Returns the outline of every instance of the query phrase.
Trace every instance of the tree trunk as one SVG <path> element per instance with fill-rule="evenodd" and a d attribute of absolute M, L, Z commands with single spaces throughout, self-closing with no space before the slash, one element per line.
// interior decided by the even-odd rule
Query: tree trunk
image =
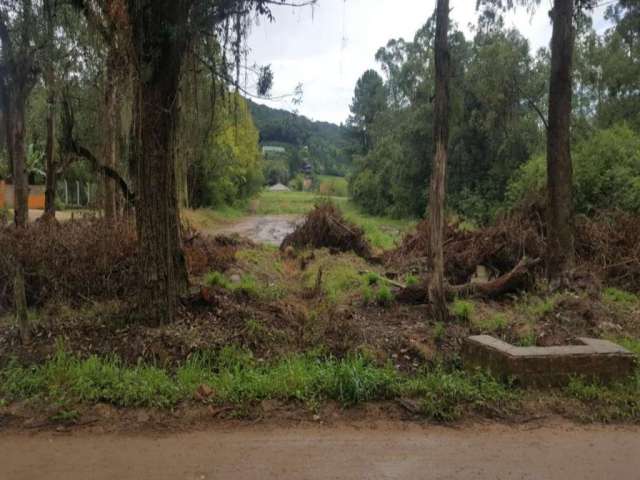
<path fill-rule="evenodd" d="M 47 101 L 47 109 L 46 128 L 47 132 L 46 139 L 45 163 L 46 175 L 45 198 L 45 208 L 43 216 L 46 220 L 55 218 L 56 208 L 55 204 L 56 196 L 57 170 L 58 167 L 55 158 L 55 153 L 54 149 L 55 141 L 55 113 L 56 95 L 54 81 L 54 74 L 52 66 L 49 66 L 47 71 L 46 80 L 48 92 Z"/>
<path fill-rule="evenodd" d="M 115 47 L 111 47 L 108 56 L 107 61 L 104 102 L 105 114 L 104 146 L 103 155 L 103 164 L 113 170 L 116 170 L 117 136 L 117 95 L 118 91 L 117 78 L 118 73 L 117 54 L 115 51 Z M 102 175 L 103 183 L 103 202 L 104 214 L 107 219 L 113 219 L 116 215 L 117 211 L 116 200 L 116 188 L 114 180 L 106 175 Z"/>
<path fill-rule="evenodd" d="M 547 274 L 550 280 L 560 280 L 573 267 L 574 255 L 573 203 L 572 192 L 572 166 L 570 148 L 570 129 L 572 105 L 572 69 L 574 34 L 573 24 L 574 0 L 554 0 L 553 17 L 553 31 L 551 45 L 551 71 L 549 101 L 547 148 L 548 194 L 547 217 L 548 231 L 547 254 Z"/>
<path fill-rule="evenodd" d="M 177 200 L 176 178 L 173 146 L 176 127 L 176 103 L 182 59 L 186 48 L 186 33 L 179 30 L 187 26 L 188 10 L 181 1 L 155 0 L 139 12 L 140 5 L 135 1 L 131 18 L 136 19 L 134 24 L 135 52 L 139 66 L 134 107 L 135 131 L 133 154 L 136 171 L 136 220 L 140 252 L 140 259 L 145 285 L 145 292 L 141 299 L 142 304 L 151 319 L 158 323 L 172 322 L 175 317 L 178 296 L 186 291 L 187 283 L 186 265 L 181 246 L 179 212 Z"/>
<path fill-rule="evenodd" d="M 44 78 L 47 91 L 46 143 L 45 152 L 45 166 L 46 174 L 44 219 L 54 219 L 56 210 L 55 204 L 57 173 L 57 166 L 54 155 L 55 135 L 55 109 L 56 101 L 54 60 L 55 50 L 55 26 L 54 22 L 55 8 L 53 0 L 47 0 L 43 3 L 46 22 L 47 46 L 47 60 Z"/>
<path fill-rule="evenodd" d="M 435 58 L 436 81 L 434 105 L 434 136 L 435 152 L 430 183 L 428 215 L 429 219 L 429 265 L 431 274 L 428 289 L 428 296 L 432 304 L 434 317 L 439 321 L 444 321 L 448 318 L 448 314 L 444 282 L 444 215 L 446 176 L 446 168 L 448 153 L 449 127 L 449 62 L 448 39 L 449 15 L 449 0 L 438 0 L 436 17 Z"/>
<path fill-rule="evenodd" d="M 11 145 L 10 152 L 11 156 L 14 191 L 14 221 L 16 226 L 25 226 L 28 221 L 28 197 L 29 193 L 28 178 L 26 167 L 25 122 L 25 106 L 26 100 L 23 95 L 14 89 L 10 94 L 15 93 L 14 98 L 9 98 L 10 108 L 10 114 L 7 119 L 9 123 L 9 141 Z"/>
<path fill-rule="evenodd" d="M 31 331 L 29 323 L 26 296 L 24 273 L 22 267 L 18 262 L 15 273 L 14 284 L 14 298 L 16 322 L 20 335 L 22 343 L 25 344 L 29 343 L 31 339 Z"/>

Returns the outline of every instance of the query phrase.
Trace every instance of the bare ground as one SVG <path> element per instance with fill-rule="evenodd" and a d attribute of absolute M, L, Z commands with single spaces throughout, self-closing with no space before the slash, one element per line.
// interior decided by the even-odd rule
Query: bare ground
<path fill-rule="evenodd" d="M 297 215 L 264 215 L 262 216 L 251 216 L 244 218 L 237 222 L 217 228 L 213 228 L 205 231 L 205 233 L 215 235 L 219 234 L 228 235 L 237 234 L 242 237 L 248 238 L 254 242 L 279 246 L 285 237 L 293 231 L 303 218 Z"/>
<path fill-rule="evenodd" d="M 241 480 L 256 479 L 415 479 L 422 478 L 445 479 L 574 479 L 635 478 L 640 468 L 640 428 L 581 427 L 562 422 L 518 427 L 491 425 L 470 426 L 457 429 L 390 422 L 330 426 L 299 426 L 295 428 L 279 425 L 237 426 L 190 433 L 163 435 L 145 433 L 136 435 L 76 433 L 67 434 L 45 433 L 32 434 L 16 433 L 3 434 L 0 438 L 0 478 L 16 480 L 61 479 L 70 480 L 83 479 L 185 479 L 190 480 L 229 479 Z"/>

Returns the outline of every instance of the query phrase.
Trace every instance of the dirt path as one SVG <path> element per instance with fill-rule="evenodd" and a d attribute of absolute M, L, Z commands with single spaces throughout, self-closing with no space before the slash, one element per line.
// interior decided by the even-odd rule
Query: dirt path
<path fill-rule="evenodd" d="M 296 215 L 265 215 L 263 216 L 249 216 L 233 224 L 207 230 L 208 234 L 237 234 L 258 243 L 264 243 L 279 246 L 284 238 L 295 229 L 297 223 L 301 221 L 301 217 Z"/>
<path fill-rule="evenodd" d="M 161 436 L 92 435 L 88 433 L 66 434 L 0 434 L 0 478 L 15 480 L 62 479 L 67 480 L 136 479 L 206 480 L 215 479 L 245 480 L 328 479 L 544 479 L 548 480 L 624 478 L 638 478 L 640 470 L 640 429 L 604 427 L 585 428 L 561 424 L 528 429 L 499 426 L 471 427 L 457 429 L 390 423 L 363 429 L 351 427 L 251 427 Z"/>

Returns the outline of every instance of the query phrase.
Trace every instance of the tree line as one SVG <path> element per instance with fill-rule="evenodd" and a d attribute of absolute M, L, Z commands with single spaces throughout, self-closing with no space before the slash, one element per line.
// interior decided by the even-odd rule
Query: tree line
<path fill-rule="evenodd" d="M 638 141 L 640 87 L 638 39 L 640 20 L 640 3 L 630 0 L 608 3 L 605 17 L 612 25 L 602 36 L 593 31 L 590 13 L 597 5 L 596 1 L 555 0 L 549 13 L 553 28 L 550 47 L 531 54 L 528 42 L 517 30 L 504 28 L 503 13 L 510 9 L 539 7 L 535 1 L 478 0 L 478 19 L 471 42 L 449 18 L 449 1 L 438 0 L 436 12 L 417 33 L 412 43 L 395 38 L 375 54 L 384 78 L 374 70 L 366 71 L 356 84 L 349 122 L 360 138 L 360 153 L 355 158 L 350 187 L 354 200 L 371 213 L 422 216 L 426 210 L 430 225 L 431 296 L 443 318 L 446 314 L 442 292 L 442 236 L 445 203 L 451 209 L 478 222 L 489 222 L 499 210 L 509 207 L 537 188 L 546 192 L 548 243 L 547 273 L 554 281 L 564 279 L 573 266 L 573 217 L 576 210 L 585 212 L 604 207 L 619 207 L 638 211 L 637 196 L 640 167 L 635 149 Z M 572 162 L 572 147 L 578 154 Z"/>

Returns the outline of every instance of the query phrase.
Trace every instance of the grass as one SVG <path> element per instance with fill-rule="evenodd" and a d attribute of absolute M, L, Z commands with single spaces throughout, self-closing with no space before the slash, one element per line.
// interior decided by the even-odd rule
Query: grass
<path fill-rule="evenodd" d="M 239 208 L 229 207 L 213 210 L 185 211 L 185 217 L 195 226 L 210 228 L 218 224 L 240 219 L 248 214 L 259 215 L 304 215 L 313 209 L 316 204 L 320 201 L 329 199 L 341 208 L 348 220 L 358 225 L 364 230 L 366 238 L 374 248 L 382 250 L 393 248 L 396 244 L 417 222 L 412 219 L 394 219 L 387 217 L 378 217 L 364 214 L 345 196 L 337 196 L 323 195 L 311 192 L 275 192 L 265 191 L 248 203 L 248 207 L 243 210 Z M 347 181 L 337 177 L 331 181 Z"/>
<path fill-rule="evenodd" d="M 450 308 L 451 313 L 458 319 L 462 321 L 467 321 L 471 320 L 475 310 L 473 303 L 469 301 L 459 299 L 455 299 Z"/>
<path fill-rule="evenodd" d="M 596 382 L 591 382 L 581 378 L 572 379 L 564 391 L 565 395 L 582 403 L 585 411 L 580 416 L 583 420 L 603 422 L 626 421 L 640 421 L 640 369 L 636 369 L 635 374 L 629 379 L 606 386 Z"/>
<path fill-rule="evenodd" d="M 611 303 L 620 305 L 628 307 L 632 307 L 640 304 L 640 297 L 630 292 L 627 292 L 619 289 L 613 288 L 607 288 L 603 291 L 603 295 L 604 300 Z"/>
<path fill-rule="evenodd" d="M 376 300 L 377 304 L 383 307 L 387 307 L 391 306 L 394 300 L 394 296 L 390 289 L 387 285 L 381 285 L 378 289 L 375 295 Z"/>
<path fill-rule="evenodd" d="M 475 327 L 484 332 L 489 333 L 493 333 L 502 330 L 508 326 L 509 320 L 505 314 L 501 313 L 494 313 L 489 316 L 485 318 L 481 318 L 473 319 L 472 323 Z"/>
<path fill-rule="evenodd" d="M 246 295 L 250 297 L 265 300 L 274 300 L 282 297 L 286 292 L 277 285 L 260 282 L 254 275 L 248 274 L 241 275 L 239 282 L 233 282 L 222 273 L 216 271 L 212 271 L 205 276 L 204 281 L 205 285 L 212 287 L 218 287 L 232 292 Z"/>
<path fill-rule="evenodd" d="M 13 362 L 0 372 L 0 398 L 7 400 L 37 400 L 58 405 L 65 419 L 73 414 L 75 405 L 105 402 L 121 407 L 145 407 L 170 408 L 182 401 L 189 400 L 200 385 L 208 385 L 214 393 L 211 401 L 218 404 L 244 406 L 266 399 L 294 400 L 303 402 L 312 407 L 326 400 L 335 400 L 346 406 L 370 401 L 406 397 L 419 398 L 422 413 L 429 418 L 440 421 L 453 421 L 470 409 L 501 408 L 516 397 L 508 388 L 485 374 L 446 370 L 440 366 L 409 377 L 388 366 L 378 366 L 361 354 L 339 359 L 314 352 L 286 357 L 269 364 L 257 363 L 249 352 L 233 347 L 226 347 L 216 354 L 196 354 L 173 373 L 148 365 L 126 366 L 114 357 L 103 359 L 93 356 L 83 360 L 66 353 L 61 347 L 51 360 L 40 366 L 25 367 Z"/>

